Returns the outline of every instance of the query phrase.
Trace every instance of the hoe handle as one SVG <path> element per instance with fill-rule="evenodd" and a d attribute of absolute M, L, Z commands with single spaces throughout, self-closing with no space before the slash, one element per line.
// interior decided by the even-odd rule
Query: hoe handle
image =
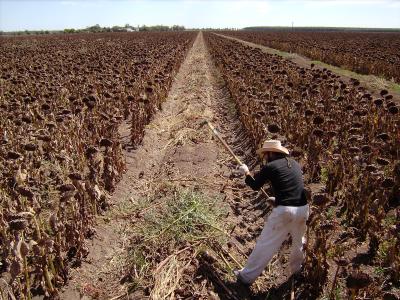
<path fill-rule="evenodd" d="M 206 121 L 209 127 L 214 134 L 219 140 L 223 145 L 225 148 L 231 155 L 236 161 L 239 165 L 241 165 L 243 164 L 241 160 L 235 155 L 233 151 L 225 141 L 220 135 L 218 131 L 215 128 L 210 122 Z"/>
<path fill-rule="evenodd" d="M 231 155 L 236 161 L 239 165 L 242 165 L 243 163 L 234 153 L 233 151 L 221 136 L 214 126 L 208 121 L 206 121 L 207 124 L 213 133 L 219 140 L 223 145 L 225 148 Z M 268 198 L 269 198 L 269 196 L 263 188 L 261 188 L 261 192 Z M 273 201 L 268 201 L 269 204 L 274 205 Z M 250 174 L 249 175 L 254 181 L 254 177 Z"/>

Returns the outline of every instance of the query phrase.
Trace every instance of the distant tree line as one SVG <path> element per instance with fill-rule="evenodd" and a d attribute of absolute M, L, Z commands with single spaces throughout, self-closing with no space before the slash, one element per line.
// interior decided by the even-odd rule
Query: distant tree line
<path fill-rule="evenodd" d="M 55 31 L 43 30 L 34 30 L 28 31 L 30 30 L 26 30 L 22 31 L 9 31 L 11 32 L 0 31 L 0 36 L 3 35 L 44 35 L 49 34 L 54 32 Z"/>
<path fill-rule="evenodd" d="M 138 26 L 138 31 L 182 31 L 186 29 L 184 28 L 186 27 L 177 25 L 169 26 L 162 25 L 148 26 L 144 25 L 139 27 Z"/>
<path fill-rule="evenodd" d="M 186 27 L 178 25 L 168 26 L 162 25 L 148 26 L 144 25 L 140 26 L 132 26 L 128 24 L 124 26 L 101 27 L 98 23 L 97 25 L 90 26 L 84 29 L 67 28 L 63 30 L 35 30 L 13 31 L 6 32 L 4 31 L 0 31 L 0 35 L 34 35 L 57 34 L 63 33 L 67 34 L 80 33 L 88 33 L 111 32 L 123 32 L 146 31 L 184 31 Z"/>
<path fill-rule="evenodd" d="M 95 24 L 97 25 L 86 27 L 88 28 L 82 29 L 64 29 L 64 33 L 78 33 L 87 32 L 91 33 L 106 32 L 122 32 L 145 31 L 181 31 L 186 30 L 184 26 L 175 25 L 171 26 L 160 25 L 152 26 L 141 25 L 143 26 L 132 26 L 128 24 L 124 26 L 101 27 L 99 24 Z"/>
<path fill-rule="evenodd" d="M 240 30 L 242 29 L 228 27 L 224 28 L 213 28 L 209 27 L 205 28 L 204 27 L 202 28 L 193 28 L 190 30 L 196 30 L 196 31 L 200 30 L 205 31 L 235 31 Z"/>

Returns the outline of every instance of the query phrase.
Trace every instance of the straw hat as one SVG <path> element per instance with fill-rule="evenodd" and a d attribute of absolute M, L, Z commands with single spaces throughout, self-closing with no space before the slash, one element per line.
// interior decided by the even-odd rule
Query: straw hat
<path fill-rule="evenodd" d="M 288 149 L 287 149 L 280 144 L 282 143 L 278 140 L 265 140 L 263 144 L 261 148 L 260 148 L 256 151 L 258 155 L 261 155 L 266 152 L 275 152 L 282 153 L 288 155 L 289 153 Z"/>

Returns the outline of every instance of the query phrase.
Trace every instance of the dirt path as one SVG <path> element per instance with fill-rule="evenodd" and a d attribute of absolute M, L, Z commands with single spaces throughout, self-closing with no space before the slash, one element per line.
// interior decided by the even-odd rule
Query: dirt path
<path fill-rule="evenodd" d="M 131 207 L 141 199 L 157 191 L 160 185 L 168 182 L 196 189 L 213 196 L 223 197 L 229 208 L 229 212 L 226 218 L 226 226 L 232 228 L 228 243 L 224 248 L 232 254 L 241 263 L 245 263 L 245 256 L 249 254 L 262 227 L 264 216 L 269 210 L 258 194 L 246 188 L 240 175 L 234 171 L 235 165 L 220 144 L 213 138 L 207 126 L 200 127 L 201 120 L 206 118 L 214 123 L 234 149 L 249 165 L 255 165 L 251 158 L 254 153 L 241 125 L 234 105 L 219 74 L 213 64 L 207 50 L 202 34 L 200 33 L 177 75 L 167 100 L 147 128 L 142 145 L 132 152 L 126 152 L 127 171 L 111 198 L 112 207 L 105 216 L 99 218 L 96 237 L 88 243 L 90 254 L 80 268 L 72 269 L 70 273 L 71 279 L 61 296 L 62 299 L 105 299 L 128 294 L 127 287 L 123 282 L 128 260 L 127 253 L 131 228 L 141 223 L 142 217 L 140 213 L 132 214 Z M 206 291 L 209 297 L 216 297 L 216 292 L 222 298 L 231 298 L 230 294 L 238 293 L 240 299 L 248 298 L 246 293 L 237 292 L 235 287 L 229 288 L 224 283 L 225 278 L 233 276 L 217 268 L 212 276 L 202 274 L 215 292 Z M 280 263 L 272 264 L 272 271 L 279 275 Z M 126 124 L 120 128 L 123 136 L 130 132 Z M 227 258 L 234 265 L 232 258 Z"/>
<path fill-rule="evenodd" d="M 325 68 L 342 77 L 343 82 L 349 82 L 350 78 L 354 78 L 360 81 L 361 85 L 369 89 L 372 94 L 377 97 L 380 97 L 379 92 L 383 89 L 387 89 L 393 96 L 397 103 L 400 103 L 400 86 L 392 82 L 376 76 L 372 75 L 363 75 L 318 61 L 313 60 L 303 56 L 296 53 L 290 53 L 282 51 L 236 38 L 220 34 L 216 34 L 225 38 L 240 42 L 245 45 L 262 50 L 266 53 L 279 55 L 280 56 L 295 63 L 301 67 L 310 68 L 311 64 L 315 64 L 316 67 L 321 68 Z"/>

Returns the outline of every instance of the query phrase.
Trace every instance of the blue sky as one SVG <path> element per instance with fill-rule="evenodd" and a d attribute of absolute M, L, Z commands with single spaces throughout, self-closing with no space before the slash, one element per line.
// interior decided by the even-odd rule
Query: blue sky
<path fill-rule="evenodd" d="M 400 28 L 400 0 L 283 0 L 252 0 L 248 1 L 236 0 L 231 1 L 225 0 L 216 1 L 206 0 L 105 0 L 98 1 L 90 0 L 48 0 L 44 1 L 28 0 L 0 0 L 0 31 L 31 29 L 29 30 L 76 28 L 84 28 L 91 25 L 98 24 L 102 26 L 123 25 L 127 23 L 134 25 L 154 25 L 158 24 L 169 25 L 183 25 L 189 28 L 198 27 L 208 27 L 221 28 L 228 27 L 241 28 L 247 26 L 290 26 L 293 20 L 295 26 L 327 26 Z"/>

